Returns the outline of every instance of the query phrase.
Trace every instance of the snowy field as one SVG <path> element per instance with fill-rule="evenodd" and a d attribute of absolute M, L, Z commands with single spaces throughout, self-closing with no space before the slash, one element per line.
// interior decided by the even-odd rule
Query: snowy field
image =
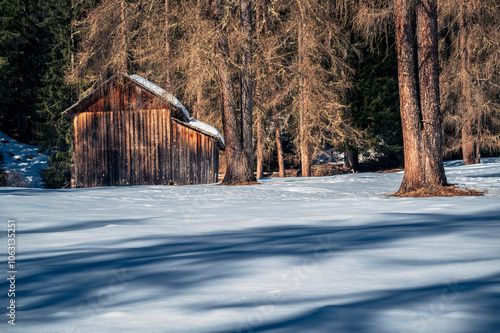
<path fill-rule="evenodd" d="M 149 186 L 54 190 L 11 188 L 0 188 L 1 249 L 7 249 L 7 218 L 16 218 L 17 228 L 16 327 L 9 325 L 7 313 L 9 285 L 6 280 L 7 256 L 2 255 L 0 293 L 1 317 L 0 332 L 322 332 L 500 332 L 500 158 L 489 158 L 479 165 L 464 166 L 458 161 L 448 162 L 446 170 L 449 182 L 463 187 L 488 191 L 485 197 L 429 198 L 392 198 L 385 196 L 398 190 L 403 174 L 354 174 L 317 178 L 264 179 L 260 185 L 236 187 L 209 185 L 177 187 Z"/>

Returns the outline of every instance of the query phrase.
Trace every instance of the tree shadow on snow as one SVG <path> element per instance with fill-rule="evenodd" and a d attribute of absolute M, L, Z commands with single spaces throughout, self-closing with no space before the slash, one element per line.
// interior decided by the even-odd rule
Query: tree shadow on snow
<path fill-rule="evenodd" d="M 165 234 L 129 238 L 103 243 L 82 244 L 81 248 L 62 248 L 60 253 L 43 252 L 26 254 L 17 264 L 19 268 L 17 299 L 22 323 L 51 323 L 77 317 L 88 318 L 110 308 L 118 308 L 132 304 L 157 300 L 167 300 L 172 297 L 187 294 L 194 288 L 212 283 L 223 285 L 226 279 L 242 277 L 249 273 L 243 268 L 248 261 L 278 257 L 299 263 L 310 258 L 317 258 L 319 262 L 340 256 L 346 252 L 367 249 L 390 249 L 393 243 L 399 241 L 417 242 L 420 237 L 444 235 L 471 230 L 486 230 L 499 225 L 500 210 L 471 215 L 407 214 L 391 214 L 381 215 L 379 222 L 356 226 L 345 225 L 340 221 L 312 221 L 311 225 L 295 226 L 274 226 L 188 236 L 169 236 L 167 224 Z M 411 309 L 413 325 L 428 325 L 459 302 L 469 304 L 468 312 L 477 314 L 478 324 L 473 327 L 475 332 L 485 332 L 493 328 L 500 328 L 500 323 L 497 314 L 500 310 L 500 299 L 497 291 L 500 286 L 500 274 L 469 281 L 398 290 L 383 290 L 356 295 L 356 301 L 343 302 L 335 299 L 334 292 L 321 299 L 303 298 L 274 301 L 263 299 L 252 304 L 208 304 L 199 310 L 249 306 L 249 310 L 264 306 L 303 303 L 308 310 L 280 320 L 270 315 L 259 321 L 229 328 L 226 332 L 302 332 L 306 331 L 323 332 L 371 332 L 378 321 L 395 316 L 390 312 L 400 309 Z M 60 229 L 64 238 L 64 231 L 94 229 L 97 233 L 101 227 L 111 224 L 142 225 L 148 219 L 128 219 L 124 220 L 90 221 Z M 440 262 L 422 259 L 413 263 L 409 257 L 407 264 L 436 265 Z M 37 233 L 55 232 L 53 227 L 36 229 Z M 415 310 L 416 304 L 429 304 L 429 309 Z M 496 253 L 487 258 L 478 258 L 474 260 L 498 259 L 500 254 Z M 454 299 L 437 310 L 431 306 Z M 1 281 L 0 289 L 8 291 L 8 282 Z M 0 296 L 2 304 L 7 304 L 6 292 Z M 455 258 L 457 264 L 462 262 L 463 258 Z M 428 326 L 424 331 L 433 331 Z M 455 261 L 446 259 L 447 264 Z M 2 315 L 6 315 L 5 306 Z"/>

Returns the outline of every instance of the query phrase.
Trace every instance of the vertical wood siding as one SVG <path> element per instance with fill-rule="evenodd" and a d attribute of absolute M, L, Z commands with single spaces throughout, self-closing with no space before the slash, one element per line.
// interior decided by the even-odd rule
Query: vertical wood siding
<path fill-rule="evenodd" d="M 74 154 L 75 164 L 72 185 L 78 187 L 140 185 L 172 185 L 205 184 L 217 182 L 219 150 L 216 139 L 173 120 L 169 109 L 152 109 L 148 110 L 98 111 L 80 113 L 74 119 Z M 123 100 L 117 95 L 108 102 L 115 105 L 123 105 Z"/>

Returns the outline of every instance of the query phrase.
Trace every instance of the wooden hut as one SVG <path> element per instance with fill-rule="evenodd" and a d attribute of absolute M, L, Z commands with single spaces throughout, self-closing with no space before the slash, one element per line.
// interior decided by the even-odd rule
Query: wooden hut
<path fill-rule="evenodd" d="M 224 149 L 224 140 L 215 128 L 195 120 L 190 120 L 188 111 L 177 99 L 149 81 L 137 75 L 120 74 L 113 77 L 65 111 L 65 115 L 73 120 L 74 131 L 73 140 L 74 162 L 72 176 L 72 187 L 116 186 L 125 185 L 180 185 L 213 183 L 218 181 L 219 151 Z"/>

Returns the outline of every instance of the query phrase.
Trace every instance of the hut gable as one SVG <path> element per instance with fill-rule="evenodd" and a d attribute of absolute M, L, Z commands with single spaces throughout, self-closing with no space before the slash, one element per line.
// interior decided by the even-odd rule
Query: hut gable
<path fill-rule="evenodd" d="M 143 110 L 168 108 L 172 109 L 172 116 L 182 121 L 190 122 L 189 114 L 185 107 L 173 96 L 154 84 L 138 75 L 131 75 L 121 74 L 114 76 L 95 89 L 62 113 L 66 116 L 72 118 L 76 115 L 82 112 L 107 111 L 120 111 Z"/>
<path fill-rule="evenodd" d="M 64 112 L 67 117 L 73 119 L 74 133 L 73 139 L 74 161 L 72 180 L 72 187 L 132 185 L 182 185 L 212 183 L 218 181 L 219 151 L 225 149 L 223 136 L 214 127 L 190 118 L 187 109 L 172 95 L 140 76 L 120 74 L 111 78 Z"/>
<path fill-rule="evenodd" d="M 158 86 L 146 79 L 136 74 L 130 76 L 124 75 L 138 84 L 144 88 L 150 91 L 155 95 L 163 100 L 167 101 L 173 106 L 181 110 L 183 114 L 183 118 L 178 118 L 181 120 L 185 120 L 189 121 L 190 117 L 189 113 L 182 103 L 175 97 L 172 94 L 168 93 L 162 88 Z"/>

